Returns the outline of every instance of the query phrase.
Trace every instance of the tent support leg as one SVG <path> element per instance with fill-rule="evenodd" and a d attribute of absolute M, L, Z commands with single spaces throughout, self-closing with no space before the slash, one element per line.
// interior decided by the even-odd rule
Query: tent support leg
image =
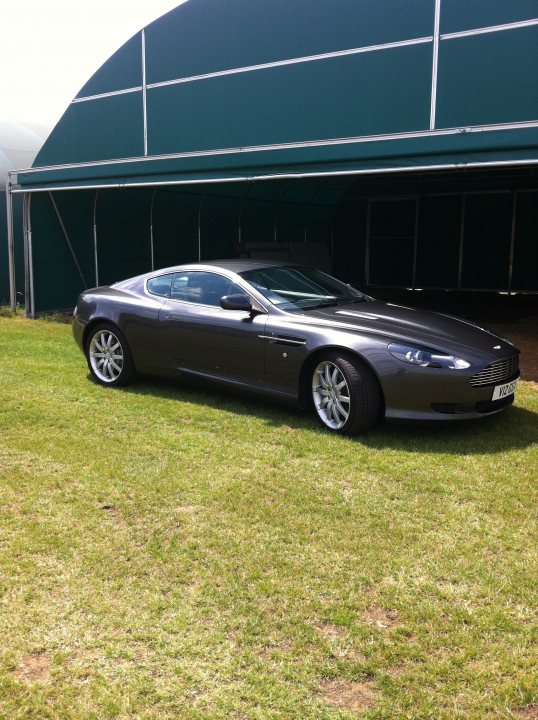
<path fill-rule="evenodd" d="M 415 209 L 415 222 L 414 237 L 413 258 L 412 281 L 412 287 L 414 291 L 416 288 L 416 270 L 417 264 L 418 242 L 419 223 L 420 209 L 420 196 L 415 199 L 416 206 Z"/>
<path fill-rule="evenodd" d="M 371 231 L 371 208 L 372 202 L 369 197 L 367 207 L 367 213 L 366 236 L 365 250 L 364 261 L 364 282 L 366 287 L 368 287 L 370 283 L 370 247 L 371 237 L 370 239 Z"/>
<path fill-rule="evenodd" d="M 11 178 L 8 174 L 8 182 L 6 186 L 7 227 L 8 237 L 8 263 L 9 275 L 10 301 L 11 311 L 16 312 L 16 282 L 15 259 L 14 239 L 13 218 L 13 197 L 11 193 Z"/>
<path fill-rule="evenodd" d="M 93 211 L 93 230 L 94 252 L 95 279 L 95 285 L 99 287 L 98 255 L 98 250 L 97 227 L 97 204 L 100 191 L 99 188 L 96 192 L 95 197 Z"/>
<path fill-rule="evenodd" d="M 466 201 L 466 196 L 464 193 L 462 196 L 461 212 L 460 227 L 460 244 L 459 251 L 458 274 L 458 281 L 457 288 L 462 289 L 463 258 L 464 242 L 465 223 Z"/>
<path fill-rule="evenodd" d="M 25 270 L 25 310 L 27 317 L 35 318 L 35 303 L 34 290 L 33 267 L 32 235 L 30 211 L 32 195 L 25 193 L 23 203 L 24 248 Z"/>
<path fill-rule="evenodd" d="M 155 198 L 157 191 L 157 187 L 153 191 L 151 200 L 150 209 L 150 255 L 151 271 L 155 271 L 154 246 L 154 235 L 153 218 Z"/>
<path fill-rule="evenodd" d="M 513 266 L 515 244 L 516 228 L 517 207 L 518 199 L 518 193 L 514 191 L 512 194 L 512 214 L 511 237 L 510 248 L 509 265 L 508 288 L 508 295 L 512 295 Z"/>
<path fill-rule="evenodd" d="M 198 261 L 200 262 L 202 258 L 202 248 L 201 227 L 201 218 L 203 205 L 205 198 L 206 193 L 204 192 L 201 196 L 198 211 Z"/>

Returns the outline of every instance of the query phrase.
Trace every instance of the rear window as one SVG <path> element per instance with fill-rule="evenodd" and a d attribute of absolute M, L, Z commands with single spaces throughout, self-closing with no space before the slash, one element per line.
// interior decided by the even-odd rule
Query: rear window
<path fill-rule="evenodd" d="M 147 281 L 147 289 L 149 293 L 166 298 L 170 298 L 172 282 L 174 275 L 174 273 L 152 278 Z"/>

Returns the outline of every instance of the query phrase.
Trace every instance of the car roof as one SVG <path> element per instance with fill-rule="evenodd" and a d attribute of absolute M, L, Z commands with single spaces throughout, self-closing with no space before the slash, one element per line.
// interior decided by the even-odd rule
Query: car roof
<path fill-rule="evenodd" d="M 208 269 L 221 269 L 230 271 L 236 273 L 260 268 L 290 266 L 294 265 L 294 263 L 288 263 L 280 261 L 275 261 L 245 258 L 240 258 L 236 259 L 231 259 L 215 260 L 192 263 L 188 263 L 176 266 L 161 269 L 147 274 L 153 276 L 157 274 L 175 272 L 185 270 Z"/>
<path fill-rule="evenodd" d="M 121 280 L 113 284 L 113 287 L 123 288 L 133 287 L 133 285 L 163 275 L 179 272 L 197 270 L 222 270 L 238 274 L 245 271 L 271 267 L 298 267 L 293 263 L 289 263 L 278 261 L 244 258 L 238 258 L 236 259 L 224 259 L 190 263 L 162 268 L 137 276 Z"/>

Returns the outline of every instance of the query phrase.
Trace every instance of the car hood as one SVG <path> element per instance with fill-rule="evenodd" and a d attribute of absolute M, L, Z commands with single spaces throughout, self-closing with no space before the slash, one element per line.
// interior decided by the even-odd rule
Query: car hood
<path fill-rule="evenodd" d="M 471 350 L 501 357 L 518 352 L 511 343 L 465 320 L 429 311 L 415 309 L 375 300 L 371 302 L 343 305 L 308 311 L 302 316 L 335 327 L 340 326 L 345 329 L 382 335 L 395 341 L 407 341 L 440 350 L 450 351 Z M 500 345 L 499 349 L 494 348 Z"/>

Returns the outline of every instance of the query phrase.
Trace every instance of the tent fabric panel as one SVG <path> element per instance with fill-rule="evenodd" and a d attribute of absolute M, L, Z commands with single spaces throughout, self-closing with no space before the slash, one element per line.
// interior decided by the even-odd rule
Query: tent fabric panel
<path fill-rule="evenodd" d="M 426 136 L 371 142 L 336 144 L 251 152 L 167 158 L 136 159 L 132 162 L 120 162 L 22 172 L 18 174 L 18 183 L 22 189 L 57 187 L 91 184 L 96 185 L 141 182 L 152 183 L 183 180 L 193 183 L 222 178 L 239 181 L 247 177 L 274 175 L 276 181 L 279 175 L 294 173 L 314 173 L 380 171 L 406 167 L 422 167 L 479 162 L 497 163 L 502 162 L 527 162 L 538 161 L 538 127 L 482 132 L 460 132 L 450 135 Z"/>
<path fill-rule="evenodd" d="M 295 142 L 316 141 L 325 139 L 411 131 L 429 128 L 431 73 L 431 45 L 423 44 L 358 55 L 334 58 L 318 63 L 307 63 L 209 79 L 201 82 L 167 86 L 148 90 L 147 99 L 149 136 L 148 151 L 150 155 Z"/>
<path fill-rule="evenodd" d="M 139 157 L 144 155 L 144 128 L 142 91 L 121 95 L 102 98 L 90 101 L 71 104 L 37 157 L 33 167 L 60 164 L 85 163 L 96 159 L 107 160 L 118 158 Z"/>
<path fill-rule="evenodd" d="M 333 222 L 335 209 L 331 206 L 312 205 L 307 207 L 306 220 L 305 236 L 308 243 L 323 243 L 330 247 L 332 242 Z"/>
<path fill-rule="evenodd" d="M 415 286 L 419 288 L 431 288 L 446 289 L 458 287 L 459 271 L 460 241 L 462 214 L 462 195 L 457 195 L 442 196 L 420 197 L 417 237 L 417 248 Z"/>
<path fill-rule="evenodd" d="M 528 20 L 538 17 L 538 12 L 536 0 L 493 0 L 444 0 L 441 5 L 440 29 L 441 33 L 450 33 L 503 24 Z"/>
<path fill-rule="evenodd" d="M 256 243 L 271 243 L 275 242 L 275 234 L 276 202 L 269 200 L 259 200 L 249 196 L 244 202 L 243 209 L 241 216 L 241 241 L 243 244 Z"/>
<path fill-rule="evenodd" d="M 365 268 L 365 258 L 367 238 L 368 218 L 368 201 L 345 198 L 335 211 L 333 235 L 333 273 L 342 280 L 363 287 L 366 283 Z"/>
<path fill-rule="evenodd" d="M 461 288 L 491 290 L 507 290 L 509 281 L 510 245 L 512 221 L 512 195 L 508 192 L 488 195 L 470 195 L 466 197 L 464 224 L 462 281 Z"/>
<path fill-rule="evenodd" d="M 158 19 L 146 29 L 147 82 L 152 83 L 300 57 L 432 35 L 434 19 L 434 0 L 386 0 L 382 3 L 377 0 L 363 0 L 359 3 L 342 0 L 318 0 L 314 3 L 309 0 L 273 0 L 269 2 L 234 0 L 199 0 L 187 3 Z"/>
<path fill-rule="evenodd" d="M 224 257 L 234 257 L 239 241 L 239 218 L 241 207 L 241 200 L 228 198 L 210 196 L 205 197 L 203 202 L 200 228 L 201 260 L 212 260 Z"/>
<path fill-rule="evenodd" d="M 538 119 L 538 93 L 536 89 L 536 69 L 538 65 L 538 25 L 513 30 L 460 38 L 440 43 L 439 60 L 437 119 L 437 127 L 456 127 L 533 120 Z"/>
<path fill-rule="evenodd" d="M 250 184 L 246 196 L 250 202 L 250 200 L 257 200 L 271 202 L 277 202 L 281 197 L 283 190 L 283 184 L 287 181 L 279 180 L 272 181 L 268 180 L 264 182 L 254 182 Z"/>
<path fill-rule="evenodd" d="M 513 263 L 512 289 L 522 291 L 538 291 L 538 191 L 532 192 L 522 192 L 517 194 L 517 206 Z"/>
<path fill-rule="evenodd" d="M 84 97 L 142 86 L 142 49 L 141 34 L 137 33 L 109 58 L 107 62 L 93 75 L 77 94 L 77 98 Z"/>
<path fill-rule="evenodd" d="M 34 278 L 34 306 L 37 313 L 51 311 L 72 309 L 76 302 L 76 298 L 84 286 L 66 240 L 49 194 L 39 194 L 32 198 L 31 207 L 33 276 Z M 91 267 L 80 265 L 83 273 L 90 275 Z M 89 224 L 91 220 L 87 218 L 85 223 Z M 73 246 L 76 252 L 79 248 Z"/>
<path fill-rule="evenodd" d="M 305 178 L 302 182 L 288 185 L 285 195 L 282 197 L 282 201 L 301 204 L 302 203 L 309 204 L 317 201 L 317 197 L 320 190 L 320 180 L 317 178 Z"/>
<path fill-rule="evenodd" d="M 200 204 L 202 197 L 201 193 L 193 192 L 190 188 L 184 192 L 174 192 L 170 190 L 157 190 L 153 203 L 153 222 L 154 264 L 155 268 L 162 268 L 191 261 L 198 258 L 198 221 Z"/>
<path fill-rule="evenodd" d="M 245 182 L 235 182 L 232 181 L 219 184 L 215 183 L 208 189 L 207 185 L 200 185 L 195 188 L 196 192 L 205 194 L 209 194 L 216 197 L 224 197 L 233 199 L 238 198 L 242 199 L 244 197 L 246 190 L 246 186 Z"/>
<path fill-rule="evenodd" d="M 319 205 L 325 205 L 329 207 L 335 206 L 340 202 L 354 182 L 354 178 L 327 178 L 322 187 L 318 192 L 316 196 L 316 203 Z M 344 180 L 346 184 L 342 184 Z"/>
<path fill-rule="evenodd" d="M 105 190 L 100 192 L 96 211 L 97 246 L 99 269 L 99 284 L 106 285 L 146 272 L 151 268 L 150 219 L 150 210 L 152 198 L 152 189 L 122 189 L 120 190 Z"/>
<path fill-rule="evenodd" d="M 94 248 L 93 216 L 96 197 L 96 192 L 92 190 L 85 190 L 69 194 L 58 192 L 53 194 L 55 203 L 85 279 L 88 287 L 97 285 Z M 72 302 L 74 306 L 75 297 Z"/>
<path fill-rule="evenodd" d="M 376 200 L 371 203 L 371 216 L 369 242 L 369 282 L 373 285 L 413 287 L 413 265 L 415 236 L 416 200 Z"/>
<path fill-rule="evenodd" d="M 277 210 L 276 227 L 276 238 L 279 243 L 288 244 L 292 242 L 304 241 L 306 230 L 306 223 L 308 206 L 300 204 L 288 203 L 279 203 Z"/>

